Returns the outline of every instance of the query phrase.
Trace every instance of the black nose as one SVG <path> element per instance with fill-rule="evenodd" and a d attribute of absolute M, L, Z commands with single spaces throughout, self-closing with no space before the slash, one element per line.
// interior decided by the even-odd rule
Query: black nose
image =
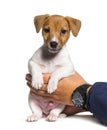
<path fill-rule="evenodd" d="M 50 47 L 55 49 L 56 48 L 57 48 L 58 43 L 54 41 L 50 42 Z"/>

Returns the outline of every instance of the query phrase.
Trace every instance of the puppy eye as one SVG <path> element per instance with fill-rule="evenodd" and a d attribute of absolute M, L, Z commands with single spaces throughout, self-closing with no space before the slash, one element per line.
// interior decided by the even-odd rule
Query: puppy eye
<path fill-rule="evenodd" d="M 44 31 L 47 33 L 51 32 L 50 31 L 50 29 L 48 28 L 44 28 Z"/>
<path fill-rule="evenodd" d="M 63 34 L 65 34 L 67 31 L 68 30 L 62 29 L 61 32 Z"/>

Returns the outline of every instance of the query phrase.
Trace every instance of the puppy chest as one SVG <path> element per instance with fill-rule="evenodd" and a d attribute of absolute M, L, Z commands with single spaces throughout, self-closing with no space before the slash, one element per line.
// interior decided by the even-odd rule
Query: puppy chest
<path fill-rule="evenodd" d="M 44 64 L 40 64 L 41 70 L 42 68 L 42 73 L 51 73 L 56 70 L 56 69 L 60 67 L 61 66 L 52 62 L 48 62 Z"/>

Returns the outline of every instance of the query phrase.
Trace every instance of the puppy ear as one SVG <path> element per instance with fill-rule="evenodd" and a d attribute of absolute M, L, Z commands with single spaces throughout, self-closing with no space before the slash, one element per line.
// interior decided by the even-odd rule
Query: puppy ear
<path fill-rule="evenodd" d="M 65 16 L 65 18 L 68 22 L 70 29 L 72 32 L 73 36 L 77 37 L 75 36 L 77 36 L 81 26 L 81 21 L 77 19 L 72 18 L 67 16 L 66 18 Z"/>
<path fill-rule="evenodd" d="M 34 23 L 36 30 L 37 34 L 39 32 L 43 25 L 45 20 L 50 16 L 47 14 L 44 15 L 35 16 L 34 19 Z"/>

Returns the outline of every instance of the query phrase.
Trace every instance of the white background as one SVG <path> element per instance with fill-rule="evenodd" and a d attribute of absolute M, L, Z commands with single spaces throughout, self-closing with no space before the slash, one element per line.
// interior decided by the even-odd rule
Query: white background
<path fill-rule="evenodd" d="M 6 130 L 9 129 L 13 130 L 13 129 L 17 130 L 22 129 L 30 130 L 41 129 L 64 129 L 62 128 L 76 129 L 80 128 L 84 130 L 88 128 L 105 129 L 105 127 L 100 124 L 92 117 L 90 113 L 85 113 L 73 116 L 65 119 L 61 119 L 54 123 L 45 121 L 45 119 L 42 119 L 37 122 L 32 123 L 28 123 L 24 120 L 27 118 L 25 117 L 32 113 L 31 112 L 28 106 L 27 100 L 29 89 L 26 85 L 25 74 L 28 72 L 27 65 L 28 60 L 32 55 L 37 48 L 43 44 L 43 40 L 41 34 L 36 34 L 35 27 L 34 29 L 33 19 L 35 15 L 46 14 L 46 13 L 51 14 L 58 14 L 66 16 L 70 16 L 82 20 L 82 26 L 78 36 L 74 38 L 71 33 L 71 36 L 67 44 L 67 46 L 69 51 L 76 70 L 90 83 L 94 84 L 93 83 L 97 81 L 107 81 L 107 20 L 107 0 L 16 0 L 1 0 L 0 3 L 0 129 Z"/>

